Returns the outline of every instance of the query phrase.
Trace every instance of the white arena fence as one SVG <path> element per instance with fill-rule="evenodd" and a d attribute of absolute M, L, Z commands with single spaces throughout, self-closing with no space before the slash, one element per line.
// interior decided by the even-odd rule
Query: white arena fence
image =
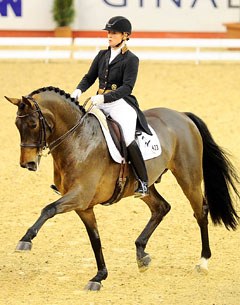
<path fill-rule="evenodd" d="M 72 38 L 66 38 L 44 37 L 31 37 L 27 38 L 23 37 L 0 37 L 0 60 L 17 59 L 30 59 L 45 60 L 46 62 L 51 59 L 69 59 L 71 56 Z"/>
<path fill-rule="evenodd" d="M 193 61 L 196 63 L 203 61 L 240 61 L 240 39 L 196 39 L 188 38 L 184 39 L 180 38 L 133 38 L 127 44 L 141 60 L 177 61 Z M 106 48 L 108 41 L 104 38 L 73 38 L 39 37 L 0 37 L 0 60 L 24 59 L 41 60 L 47 62 L 51 60 L 92 60 L 101 48 Z"/>

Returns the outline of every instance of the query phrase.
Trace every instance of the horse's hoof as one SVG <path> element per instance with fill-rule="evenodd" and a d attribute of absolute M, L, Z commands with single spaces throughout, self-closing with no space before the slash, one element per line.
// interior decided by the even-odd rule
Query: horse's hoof
<path fill-rule="evenodd" d="M 200 265 L 196 265 L 195 268 L 195 270 L 198 274 L 207 275 L 209 271 L 208 272 L 208 268 L 203 267 Z"/>
<path fill-rule="evenodd" d="M 140 259 L 137 259 L 138 267 L 140 272 L 145 272 L 148 268 L 151 262 L 151 258 L 150 255 L 147 254 L 147 255 Z"/>
<path fill-rule="evenodd" d="M 199 264 L 198 263 L 195 267 L 195 271 L 200 274 L 207 275 L 208 273 L 208 260 L 204 258 L 201 258 Z"/>
<path fill-rule="evenodd" d="M 19 252 L 17 251 L 30 251 L 32 247 L 32 243 L 30 242 L 23 241 L 19 241 L 17 246 L 15 250 L 15 251 Z"/>
<path fill-rule="evenodd" d="M 95 282 L 89 281 L 87 285 L 85 286 L 85 290 L 90 291 L 98 291 L 100 290 L 102 286 L 101 283 L 97 282 Z"/>

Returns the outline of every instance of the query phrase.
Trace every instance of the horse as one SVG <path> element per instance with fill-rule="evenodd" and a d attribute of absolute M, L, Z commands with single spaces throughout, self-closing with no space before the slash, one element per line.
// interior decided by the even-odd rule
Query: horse
<path fill-rule="evenodd" d="M 83 106 L 63 90 L 50 86 L 35 90 L 29 94 L 18 98 L 4 97 L 18 107 L 16 119 L 16 125 L 20 134 L 20 166 L 31 171 L 36 171 L 44 150 L 48 148 L 53 158 L 54 176 L 54 184 L 61 194 L 59 199 L 45 206 L 36 221 L 27 231 L 17 245 L 16 251 L 27 251 L 31 250 L 33 240 L 45 222 L 57 214 L 75 211 L 85 225 L 95 257 L 97 268 L 97 274 L 89 280 L 85 287 L 86 290 L 97 291 L 101 289 L 103 280 L 107 278 L 108 272 L 104 259 L 100 238 L 94 211 L 95 205 L 107 202 L 112 195 L 115 188 L 121 166 L 111 158 L 99 121 Z M 191 206 L 200 231 L 201 239 L 201 257 L 196 266 L 196 270 L 202 273 L 208 273 L 208 260 L 211 256 L 208 229 L 208 211 L 214 225 L 224 225 L 228 230 L 237 228 L 239 219 L 233 198 L 240 198 L 237 185 L 240 181 L 237 172 L 230 159 L 228 153 L 215 142 L 206 124 L 195 114 L 188 112 L 181 112 L 165 108 L 154 108 L 143 111 L 148 123 L 155 131 L 161 143 L 162 152 L 158 157 L 145 161 L 149 179 L 149 195 L 141 198 L 147 205 L 151 213 L 150 219 L 141 233 L 135 241 L 137 263 L 140 271 L 144 271 L 148 268 L 151 261 L 150 255 L 145 251 L 149 239 L 155 230 L 169 211 L 172 206 L 159 194 L 154 185 L 160 182 L 162 177 L 168 170 L 172 172 Z M 133 196 L 136 179 L 130 165 L 126 162 L 128 179 L 121 198 Z M 204 181 L 204 190 L 201 188 Z"/>

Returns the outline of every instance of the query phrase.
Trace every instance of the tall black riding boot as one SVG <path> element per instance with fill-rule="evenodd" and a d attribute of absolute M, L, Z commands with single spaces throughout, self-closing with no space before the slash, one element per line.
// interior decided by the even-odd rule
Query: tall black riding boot
<path fill-rule="evenodd" d="M 136 190 L 135 191 L 135 197 L 143 197 L 149 194 L 148 189 L 148 178 L 145 163 L 143 159 L 142 154 L 135 140 L 127 147 L 127 148 L 129 160 L 130 160 L 135 174 L 138 181 L 138 186 Z"/>

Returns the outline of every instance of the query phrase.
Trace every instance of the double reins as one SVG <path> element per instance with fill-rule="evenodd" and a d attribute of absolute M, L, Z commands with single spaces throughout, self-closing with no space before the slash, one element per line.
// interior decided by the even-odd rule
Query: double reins
<path fill-rule="evenodd" d="M 72 133 L 80 126 L 86 116 L 90 111 L 92 108 L 93 106 L 92 103 L 86 111 L 84 115 L 78 120 L 76 124 L 65 133 L 61 136 L 55 140 L 51 142 L 48 146 L 49 150 L 49 154 L 50 153 L 57 147 Z M 89 97 L 84 103 L 83 106 L 84 110 L 87 104 L 90 99 Z"/>
<path fill-rule="evenodd" d="M 17 115 L 18 118 L 24 118 L 29 116 L 33 114 L 34 113 L 38 113 L 39 119 L 39 123 L 40 127 L 39 132 L 39 141 L 36 143 L 21 143 L 20 146 L 23 147 L 36 148 L 40 149 L 39 155 L 41 155 L 44 150 L 48 148 L 49 148 L 49 150 L 48 154 L 49 154 L 57 147 L 72 133 L 79 127 L 88 113 L 89 113 L 93 106 L 92 103 L 89 107 L 81 117 L 72 128 L 71 128 L 65 133 L 58 138 L 53 141 L 49 144 L 47 144 L 47 139 L 46 132 L 48 124 L 37 102 L 34 98 L 30 96 L 26 96 L 26 98 L 32 100 L 36 108 L 36 110 L 24 115 Z M 82 107 L 85 109 L 86 105 L 90 99 L 89 97 L 84 103 Z"/>

